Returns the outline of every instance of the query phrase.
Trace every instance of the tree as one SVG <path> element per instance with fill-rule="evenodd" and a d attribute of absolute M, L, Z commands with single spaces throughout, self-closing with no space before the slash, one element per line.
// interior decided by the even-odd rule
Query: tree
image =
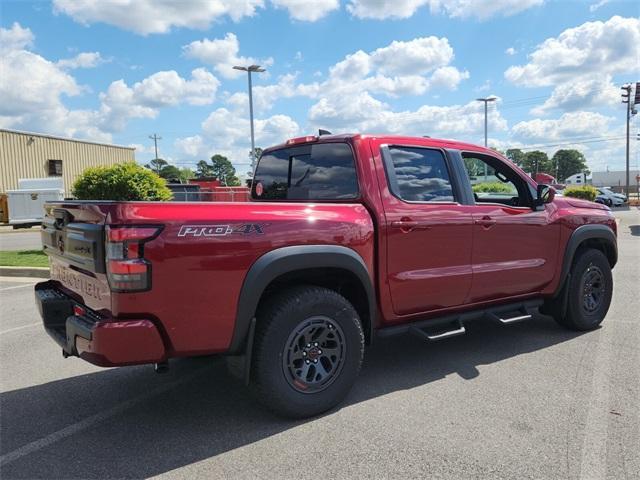
<path fill-rule="evenodd" d="M 107 167 L 101 166 L 86 169 L 73 184 L 72 190 L 75 197 L 80 200 L 144 201 L 164 201 L 172 199 L 172 192 L 166 187 L 166 182 L 155 173 L 134 162 L 128 162 Z"/>
<path fill-rule="evenodd" d="M 577 173 L 589 173 L 585 157 L 582 153 L 574 149 L 561 149 L 554 154 L 551 160 L 552 168 L 558 181 L 562 182 L 569 177 Z"/>
<path fill-rule="evenodd" d="M 213 175 L 213 169 L 212 165 L 210 165 L 204 160 L 199 160 L 196 165 L 196 170 L 195 174 L 197 178 L 212 177 Z"/>
<path fill-rule="evenodd" d="M 546 153 L 541 151 L 532 151 L 525 153 L 523 161 L 521 167 L 524 171 L 532 175 L 543 172 L 548 174 L 552 168 L 551 163 Z"/>
<path fill-rule="evenodd" d="M 211 161 L 213 166 L 213 175 L 226 186 L 239 186 L 240 182 L 236 175 L 236 170 L 228 159 L 222 155 L 216 154 L 211 157 Z"/>
<path fill-rule="evenodd" d="M 523 167 L 526 154 L 521 150 L 516 148 L 517 149 L 510 149 L 506 150 L 506 157 L 519 167 Z"/>
<path fill-rule="evenodd" d="M 195 174 L 192 169 L 185 167 L 186 168 L 181 168 L 179 171 L 179 178 L 182 184 L 183 183 L 187 183 L 188 181 L 189 180 L 194 178 Z"/>
<path fill-rule="evenodd" d="M 162 171 L 162 169 L 168 165 L 169 165 L 167 161 L 163 159 L 157 158 L 155 158 L 148 163 L 150 164 L 146 164 L 145 167 L 153 171 L 157 174 L 160 175 Z"/>
<path fill-rule="evenodd" d="M 160 177 L 161 177 L 172 183 L 180 182 L 180 169 L 172 165 L 165 165 L 159 173 Z"/>
<path fill-rule="evenodd" d="M 214 177 L 226 186 L 239 186 L 240 182 L 236 175 L 236 170 L 228 159 L 228 158 L 222 155 L 216 154 L 211 157 L 211 164 L 210 164 L 203 160 L 199 161 L 196 165 L 196 176 L 200 178 L 205 177 Z"/>
<path fill-rule="evenodd" d="M 255 157 L 256 161 L 260 158 L 263 152 L 263 149 L 260 147 L 255 147 L 254 152 Z M 250 150 L 248 155 L 251 160 L 252 158 L 252 154 L 251 150 Z"/>

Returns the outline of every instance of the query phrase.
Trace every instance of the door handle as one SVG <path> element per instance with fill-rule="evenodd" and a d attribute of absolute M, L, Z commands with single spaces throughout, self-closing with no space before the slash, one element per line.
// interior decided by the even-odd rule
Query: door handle
<path fill-rule="evenodd" d="M 405 233 L 418 229 L 423 230 L 428 230 L 432 227 L 430 225 L 416 221 L 414 221 L 408 218 L 403 218 L 398 221 L 391 221 L 391 227 L 398 228 Z"/>
<path fill-rule="evenodd" d="M 493 219 L 489 216 L 485 216 L 480 219 L 477 219 L 473 222 L 477 225 L 480 225 L 486 228 L 489 228 L 495 224 L 496 224 L 496 220 Z"/>

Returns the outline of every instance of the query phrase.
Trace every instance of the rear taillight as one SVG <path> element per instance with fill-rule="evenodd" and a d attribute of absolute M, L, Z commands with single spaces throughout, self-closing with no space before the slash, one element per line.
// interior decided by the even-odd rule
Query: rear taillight
<path fill-rule="evenodd" d="M 144 258 L 144 244 L 154 238 L 159 234 L 161 227 L 136 226 L 126 226 L 118 227 L 108 226 L 106 230 L 106 258 L 107 276 L 111 290 L 117 292 L 132 292 L 149 290 L 151 286 L 151 263 Z"/>

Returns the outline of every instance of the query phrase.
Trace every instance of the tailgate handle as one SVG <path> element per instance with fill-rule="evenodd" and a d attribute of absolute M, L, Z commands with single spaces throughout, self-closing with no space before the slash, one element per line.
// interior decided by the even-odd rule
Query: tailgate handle
<path fill-rule="evenodd" d="M 54 224 L 57 229 L 61 229 L 68 224 L 73 220 L 73 216 L 66 210 L 60 209 L 53 209 L 53 215 L 56 220 Z"/>

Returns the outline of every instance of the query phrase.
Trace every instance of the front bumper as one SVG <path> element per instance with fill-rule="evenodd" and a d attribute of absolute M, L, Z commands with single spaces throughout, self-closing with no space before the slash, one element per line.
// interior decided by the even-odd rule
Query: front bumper
<path fill-rule="evenodd" d="M 36 303 L 47 332 L 62 348 L 64 356 L 77 356 L 93 364 L 107 367 L 161 362 L 166 360 L 166 350 L 159 332 L 154 323 L 147 319 L 135 319 L 119 320 L 108 317 L 103 317 L 81 305 L 55 287 L 52 281 L 38 283 L 35 287 Z M 85 312 L 81 315 L 74 315 L 74 306 L 79 306 Z"/>

